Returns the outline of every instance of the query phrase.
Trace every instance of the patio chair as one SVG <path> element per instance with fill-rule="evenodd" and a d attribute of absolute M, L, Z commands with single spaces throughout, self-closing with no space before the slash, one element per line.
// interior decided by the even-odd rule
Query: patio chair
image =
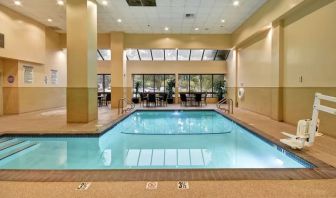
<path fill-rule="evenodd" d="M 147 102 L 146 94 L 144 93 L 140 93 L 140 107 L 142 105 L 143 106 L 145 102 Z"/>
<path fill-rule="evenodd" d="M 185 93 L 180 93 L 180 104 L 182 107 L 183 103 L 186 107 L 187 105 L 187 98 Z"/>
<path fill-rule="evenodd" d="M 156 107 L 157 103 L 155 94 L 153 93 L 151 93 L 148 95 L 147 106 L 151 106 L 149 105 L 154 103 L 155 108 Z"/>
<path fill-rule="evenodd" d="M 202 94 L 200 93 L 196 93 L 195 96 L 195 100 L 194 101 L 196 106 L 197 103 L 198 106 L 202 106 Z"/>
<path fill-rule="evenodd" d="M 167 100 L 168 94 L 166 93 L 161 93 L 163 94 L 159 94 L 161 95 L 160 102 L 161 106 L 167 106 Z"/>

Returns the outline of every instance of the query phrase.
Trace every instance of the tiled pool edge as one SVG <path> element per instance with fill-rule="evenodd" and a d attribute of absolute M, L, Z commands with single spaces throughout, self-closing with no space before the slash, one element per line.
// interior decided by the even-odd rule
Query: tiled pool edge
<path fill-rule="evenodd" d="M 336 169 L 320 160 L 301 152 L 287 150 L 284 146 L 274 138 L 258 129 L 249 125 L 242 121 L 215 109 L 162 109 L 158 110 L 146 109 L 134 110 L 120 117 L 109 124 L 101 128 L 96 133 L 86 134 L 75 133 L 71 134 L 65 133 L 53 134 L 34 133 L 28 134 L 8 134 L 0 135 L 0 137 L 9 136 L 34 136 L 39 135 L 56 137 L 63 136 L 90 136 L 90 137 L 102 135 L 132 114 L 137 111 L 214 111 L 235 122 L 263 140 L 269 143 L 276 145 L 287 152 L 298 156 L 304 160 L 315 165 L 315 168 L 297 169 L 180 169 L 140 170 L 142 169 L 134 170 L 0 170 L 0 181 L 59 181 L 63 182 L 72 181 L 145 181 L 150 180 L 165 181 L 188 180 L 266 180 L 290 180 L 295 179 L 299 180 L 312 179 L 331 179 L 336 178 Z"/>

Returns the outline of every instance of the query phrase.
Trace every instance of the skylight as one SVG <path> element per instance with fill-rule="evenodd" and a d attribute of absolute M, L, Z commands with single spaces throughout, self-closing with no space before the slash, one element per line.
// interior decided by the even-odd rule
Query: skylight
<path fill-rule="evenodd" d="M 111 50 L 109 49 L 97 49 L 97 60 L 104 60 L 106 61 L 111 60 Z"/>
<path fill-rule="evenodd" d="M 129 6 L 156 6 L 156 0 L 126 0 L 126 2 L 127 2 Z"/>
<path fill-rule="evenodd" d="M 127 49 L 126 54 L 127 60 L 136 61 L 192 61 L 225 61 L 228 57 L 230 50 L 211 50 L 205 49 L 207 50 L 201 49 Z"/>
<path fill-rule="evenodd" d="M 138 50 L 136 49 L 129 49 L 128 51 L 127 49 L 126 56 L 127 54 L 127 59 L 130 60 L 140 60 Z"/>
<path fill-rule="evenodd" d="M 139 50 L 140 59 L 143 60 L 148 60 L 152 61 L 152 57 L 151 52 L 149 49 L 139 49 L 138 52 Z"/>
<path fill-rule="evenodd" d="M 152 52 L 153 60 L 156 61 L 163 61 L 164 59 L 164 50 L 162 49 L 155 49 L 151 50 Z"/>
<path fill-rule="evenodd" d="M 190 60 L 197 61 L 201 61 L 202 59 L 203 54 L 204 50 L 191 50 Z"/>
<path fill-rule="evenodd" d="M 188 60 L 189 61 L 190 54 L 190 50 L 178 50 L 178 60 L 180 61 L 184 61 Z"/>
<path fill-rule="evenodd" d="M 165 60 L 172 61 L 177 60 L 177 50 L 166 49 L 165 52 Z"/>

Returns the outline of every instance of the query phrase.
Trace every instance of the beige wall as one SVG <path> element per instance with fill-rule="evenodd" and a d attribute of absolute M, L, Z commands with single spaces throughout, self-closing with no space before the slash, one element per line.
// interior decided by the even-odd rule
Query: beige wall
<path fill-rule="evenodd" d="M 297 1 L 295 6 L 290 7 L 290 1 L 269 1 L 233 34 L 233 42 L 238 48 L 238 60 L 235 64 L 234 56 L 229 55 L 228 64 L 228 86 L 245 86 L 245 96 L 243 100 L 239 100 L 239 106 L 295 125 L 299 119 L 311 118 L 313 101 L 315 92 L 336 96 L 336 80 L 335 76 L 336 70 L 336 59 L 333 54 L 336 49 L 336 27 L 333 22 L 336 17 L 336 1 L 332 0 L 311 1 L 307 0 Z M 321 112 L 321 131 L 336 138 L 336 117 Z M 273 22 L 273 27 L 269 30 L 265 29 L 265 25 Z M 301 75 L 303 78 L 303 82 L 298 81 Z M 328 104 L 335 107 L 335 104 Z"/>
<path fill-rule="evenodd" d="M 231 35 L 224 34 L 222 35 L 188 35 L 166 34 L 125 34 L 125 48 L 177 48 L 196 49 L 200 48 L 201 49 L 230 49 L 232 46 L 231 39 Z"/>
<path fill-rule="evenodd" d="M 5 34 L 5 48 L 0 50 L 0 56 L 3 60 L 3 110 L 4 114 L 20 113 L 49 108 L 64 106 L 65 102 L 66 70 L 66 52 L 61 49 L 61 39 L 59 34 L 39 23 L 4 7 L 0 6 L 0 32 Z M 33 67 L 33 84 L 24 84 L 23 79 L 23 65 L 28 65 Z M 58 83 L 55 85 L 50 84 L 50 79 L 51 69 L 58 70 Z M 6 81 L 9 74 L 15 76 L 15 81 L 12 85 Z M 48 77 L 48 84 L 45 83 L 45 77 Z"/>
<path fill-rule="evenodd" d="M 2 83 L 3 79 L 3 62 L 1 58 L 0 60 L 0 116 L 3 115 L 3 81 Z"/>
<path fill-rule="evenodd" d="M 336 14 L 336 1 L 315 11 L 297 20 L 293 20 L 294 16 L 285 20 L 284 35 L 284 88 L 284 121 L 295 124 L 299 119 L 311 117 L 314 93 L 319 92 L 329 95 L 336 96 L 336 58 L 335 54 L 336 48 L 336 28 L 335 24 Z M 322 113 L 320 117 L 321 121 L 321 131 L 336 137 L 336 117 L 329 114 Z M 299 76 L 303 76 L 303 82 L 299 81 Z"/>
<path fill-rule="evenodd" d="M 5 35 L 5 48 L 0 48 L 0 57 L 29 61 L 39 63 L 45 63 L 45 27 L 39 23 L 29 18 L 23 16 L 0 5 L 0 22 L 1 20 L 0 28 L 0 32 Z"/>

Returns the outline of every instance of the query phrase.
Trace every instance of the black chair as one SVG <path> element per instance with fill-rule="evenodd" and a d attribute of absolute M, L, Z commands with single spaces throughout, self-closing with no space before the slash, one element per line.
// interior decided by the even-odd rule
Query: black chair
<path fill-rule="evenodd" d="M 187 98 L 185 93 L 180 93 L 180 104 L 182 107 L 183 103 L 186 107 L 187 105 Z"/>
<path fill-rule="evenodd" d="M 157 104 L 156 97 L 154 93 L 151 93 L 148 95 L 147 106 L 151 106 L 149 105 L 154 103 L 154 106 L 158 105 Z"/>
<path fill-rule="evenodd" d="M 160 101 L 161 106 L 163 106 L 163 105 L 167 106 L 167 100 L 168 94 L 167 93 L 163 93 L 159 95 L 161 96 Z"/>
<path fill-rule="evenodd" d="M 194 101 L 196 106 L 197 103 L 199 107 L 200 106 L 202 105 L 202 94 L 200 93 L 196 93 L 195 96 L 195 100 Z"/>
<path fill-rule="evenodd" d="M 106 105 L 107 107 L 110 102 L 111 104 L 111 93 L 107 93 L 106 96 Z"/>
<path fill-rule="evenodd" d="M 147 103 L 147 101 L 146 94 L 144 93 L 140 93 L 140 107 L 142 105 L 143 106 L 146 100 Z"/>

